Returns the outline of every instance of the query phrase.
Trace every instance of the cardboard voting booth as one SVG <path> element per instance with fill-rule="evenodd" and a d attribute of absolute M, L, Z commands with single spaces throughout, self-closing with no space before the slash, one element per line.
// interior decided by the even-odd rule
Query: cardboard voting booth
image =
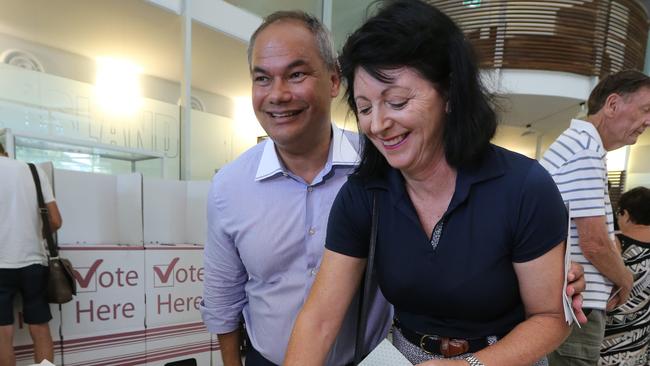
<path fill-rule="evenodd" d="M 144 363 L 146 356 L 145 333 L 145 286 L 144 251 L 142 246 L 89 246 L 85 247 L 62 247 L 61 254 L 71 260 L 75 267 L 74 273 L 78 292 L 76 297 L 70 302 L 62 305 L 61 318 L 61 325 L 64 365 L 123 365 Z"/>
<path fill-rule="evenodd" d="M 119 175 L 109 175 L 55 169 L 54 174 L 54 180 L 53 185 L 58 206 L 62 216 L 64 224 L 58 233 L 59 246 L 76 245 L 114 245 L 143 246 L 142 176 L 138 173 Z"/>
<path fill-rule="evenodd" d="M 207 229 L 205 213 L 209 182 L 175 181 L 142 178 L 141 174 L 109 175 L 51 169 L 51 164 L 44 169 L 52 173 L 51 180 L 64 224 L 58 235 L 61 255 L 72 260 L 78 295 L 68 304 L 51 306 L 54 318 L 49 324 L 55 343 L 56 365 L 76 366 L 109 365 L 164 365 L 175 362 L 194 362 L 198 365 L 221 365 L 218 343 L 203 325 L 199 309 L 203 290 L 203 247 Z M 18 320 L 15 347 L 20 365 L 32 365 L 32 343 L 25 324 Z M 21 318 L 17 307 L 16 317 Z"/>
<path fill-rule="evenodd" d="M 145 328 L 145 299 L 144 254 L 142 220 L 142 176 L 138 173 L 119 175 L 110 175 L 61 170 L 54 170 L 54 187 L 58 205 L 65 223 L 58 234 L 61 255 L 71 260 L 75 268 L 74 272 L 78 293 L 72 301 L 61 306 L 61 328 L 63 365 L 116 365 L 135 364 L 145 361 L 146 351 L 144 338 Z"/>
<path fill-rule="evenodd" d="M 169 362 L 192 359 L 199 365 L 212 365 L 215 358 L 213 354 L 215 348 L 211 336 L 203 324 L 199 310 L 203 288 L 203 246 L 206 234 L 206 220 L 205 215 L 207 195 L 209 187 L 209 182 L 175 181 L 168 181 L 157 179 L 145 179 L 143 183 L 143 200 L 147 311 L 146 312 L 146 331 L 147 365 L 164 365 Z M 221 364 L 221 357 L 217 354 L 217 364 Z"/>
<path fill-rule="evenodd" d="M 201 319 L 199 307 L 202 298 L 203 270 L 202 258 L 203 248 L 199 246 L 183 245 L 174 246 L 145 246 L 146 284 L 146 321 L 147 327 L 145 332 L 147 355 L 147 365 L 163 365 L 167 362 L 191 358 L 195 359 L 198 365 L 210 365 L 212 349 L 211 335 L 207 331 Z"/>

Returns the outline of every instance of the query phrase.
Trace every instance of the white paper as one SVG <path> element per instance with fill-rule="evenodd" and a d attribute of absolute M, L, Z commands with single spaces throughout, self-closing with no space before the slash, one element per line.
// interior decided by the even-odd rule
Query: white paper
<path fill-rule="evenodd" d="M 395 348 L 391 342 L 385 339 L 358 365 L 361 366 L 412 366 L 412 364 Z"/>
<path fill-rule="evenodd" d="M 572 307 L 572 299 L 566 294 L 566 290 L 568 281 L 568 273 L 570 269 L 571 265 L 571 247 L 570 242 L 571 230 L 571 226 L 570 203 L 566 204 L 568 215 L 568 230 L 565 248 L 564 269 L 563 296 L 564 313 L 566 322 L 570 325 L 575 322 L 579 328 L 581 327 L 577 319 Z"/>

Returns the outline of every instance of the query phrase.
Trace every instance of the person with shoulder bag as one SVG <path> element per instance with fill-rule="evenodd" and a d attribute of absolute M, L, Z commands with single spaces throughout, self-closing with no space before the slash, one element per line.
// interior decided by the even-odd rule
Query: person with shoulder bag
<path fill-rule="evenodd" d="M 43 223 L 39 215 L 37 192 L 30 170 L 27 164 L 9 158 L 0 143 L 0 330 L 0 366 L 15 365 L 15 355 L 13 349 L 14 318 L 13 313 L 13 301 L 16 294 L 20 293 L 23 300 L 23 320 L 28 326 L 31 337 L 34 343 L 34 361 L 38 363 L 45 359 L 53 361 L 53 343 L 48 323 L 52 317 L 47 298 L 48 271 L 46 254 L 42 245 L 43 237 L 42 229 Z M 53 233 L 61 227 L 62 219 L 53 195 L 52 189 L 46 175 L 41 169 L 36 168 L 40 182 L 44 203 L 47 210 L 47 221 Z"/>

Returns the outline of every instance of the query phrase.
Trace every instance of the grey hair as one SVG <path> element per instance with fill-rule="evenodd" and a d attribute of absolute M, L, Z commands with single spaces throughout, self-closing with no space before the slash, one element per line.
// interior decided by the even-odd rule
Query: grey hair
<path fill-rule="evenodd" d="M 297 10 L 291 11 L 278 11 L 271 14 L 266 17 L 263 22 L 255 31 L 251 36 L 247 52 L 249 68 L 252 67 L 252 52 L 257 36 L 270 25 L 278 21 L 293 20 L 300 22 L 313 34 L 316 40 L 320 56 L 330 71 L 338 71 L 336 56 L 333 45 L 330 33 L 319 19 L 303 11 Z"/>

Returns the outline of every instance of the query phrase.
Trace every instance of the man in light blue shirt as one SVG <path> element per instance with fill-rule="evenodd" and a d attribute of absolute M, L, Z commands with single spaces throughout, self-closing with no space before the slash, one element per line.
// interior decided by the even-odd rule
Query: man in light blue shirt
<path fill-rule="evenodd" d="M 332 99 L 338 95 L 340 81 L 328 32 L 317 19 L 300 12 L 281 12 L 270 16 L 252 37 L 249 50 L 249 61 L 253 83 L 253 105 L 257 118 L 271 139 L 252 148 L 215 174 L 208 200 L 208 238 L 205 250 L 205 285 L 202 311 L 203 319 L 210 332 L 218 334 L 225 366 L 239 365 L 240 327 L 242 312 L 253 349 L 247 356 L 246 365 L 281 365 L 295 319 L 308 294 L 321 262 L 330 207 L 338 191 L 354 168 L 357 161 L 358 135 L 338 129 L 331 123 L 330 106 Z M 390 307 L 375 287 L 367 332 L 367 349 L 372 349 L 386 334 L 392 320 Z M 356 307 L 354 303 L 328 361 L 329 365 L 345 365 L 352 361 L 356 328 Z"/>

